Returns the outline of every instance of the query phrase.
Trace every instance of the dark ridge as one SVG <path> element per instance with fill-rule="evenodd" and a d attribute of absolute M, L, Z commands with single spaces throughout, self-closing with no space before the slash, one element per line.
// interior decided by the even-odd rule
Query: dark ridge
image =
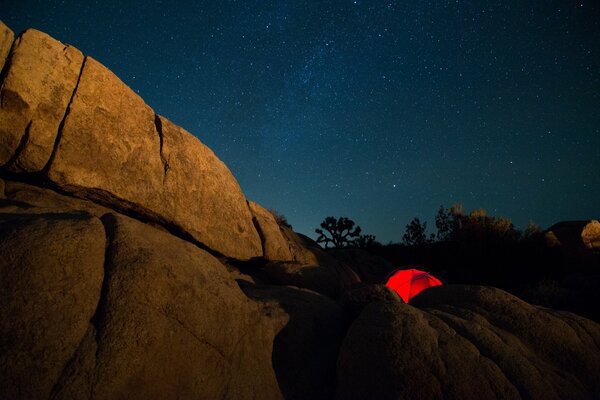
<path fill-rule="evenodd" d="M 95 338 L 96 344 L 100 343 L 100 339 L 103 331 L 104 322 L 107 312 L 107 301 L 109 289 L 109 283 L 111 272 L 111 262 L 113 255 L 113 245 L 115 240 L 116 222 L 114 215 L 107 213 L 100 218 L 104 228 L 106 240 L 104 262 L 104 272 L 100 295 L 96 309 L 90 320 L 90 324 L 95 328 Z M 97 345 L 97 353 L 99 347 Z"/>
<path fill-rule="evenodd" d="M 26 147 L 29 141 L 30 135 L 30 130 L 32 125 L 32 121 L 31 119 L 25 129 L 24 133 L 21 138 L 20 142 L 17 148 L 12 156 L 1 168 L 11 168 L 17 165 L 17 161 L 23 151 Z"/>
<path fill-rule="evenodd" d="M 157 132 L 159 136 L 160 146 L 160 158 L 163 165 L 163 184 L 165 180 L 170 167 L 167 159 L 165 158 L 163 150 L 164 140 L 163 133 L 162 122 L 159 115 L 155 113 L 154 118 L 155 127 Z"/>
<path fill-rule="evenodd" d="M 82 73 L 87 60 L 87 55 L 83 60 L 75 87 L 70 98 L 63 117 L 59 125 L 55 141 L 52 152 L 46 164 L 42 170 L 42 174 L 47 174 L 54 159 L 55 158 L 58 147 L 61 140 L 65 122 L 70 112 L 70 109 L 74 98 L 81 80 Z"/>

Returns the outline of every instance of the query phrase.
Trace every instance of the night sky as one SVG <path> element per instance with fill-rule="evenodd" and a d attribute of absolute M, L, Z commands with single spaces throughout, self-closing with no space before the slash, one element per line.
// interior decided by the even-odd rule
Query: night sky
<path fill-rule="evenodd" d="M 51 1 L 3 0 L 0 4 L 0 18 L 17 33 L 29 27 L 37 28 L 99 60 L 142 96 L 155 111 L 187 129 L 207 145 L 230 167 L 247 197 L 284 214 L 297 231 L 314 236 L 314 230 L 327 215 L 350 217 L 381 242 L 400 241 L 406 225 L 415 215 L 431 225 L 438 206 L 462 202 L 467 210 L 484 207 L 491 215 L 509 217 L 521 229 L 531 220 L 546 228 L 559 220 L 600 218 L 600 2 L 594 1 L 346 1 L 281 1 L 261 0 L 176 2 L 164 1 Z"/>

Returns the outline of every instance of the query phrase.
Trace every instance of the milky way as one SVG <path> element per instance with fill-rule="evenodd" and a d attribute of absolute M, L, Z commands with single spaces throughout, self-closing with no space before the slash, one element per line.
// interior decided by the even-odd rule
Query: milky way
<path fill-rule="evenodd" d="M 74 46 L 108 66 L 158 112 L 187 129 L 215 151 L 234 173 L 247 197 L 284 214 L 296 230 L 311 235 L 326 215 L 349 217 L 383 242 L 400 241 L 405 225 L 416 215 L 431 224 L 438 206 L 462 202 L 466 209 L 485 208 L 489 214 L 507 216 L 522 228 L 531 220 L 545 227 L 560 220 L 600 218 L 600 6 L 597 1 L 490 2 L 482 1 L 220 1 L 170 2 L 164 1 L 38 2 L 23 0 L 0 3 L 0 18 L 17 33 L 32 26 Z"/>

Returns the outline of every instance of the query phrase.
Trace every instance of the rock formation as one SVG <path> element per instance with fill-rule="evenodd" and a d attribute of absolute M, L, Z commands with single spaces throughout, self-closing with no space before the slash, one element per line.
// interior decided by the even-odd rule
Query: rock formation
<path fill-rule="evenodd" d="M 407 305 L 382 285 L 357 285 L 361 279 L 377 283 L 391 266 L 360 251 L 337 254 L 323 251 L 313 240 L 277 223 L 273 215 L 259 204 L 248 201 L 228 168 L 194 136 L 154 112 L 144 101 L 98 61 L 38 31 L 28 30 L 13 40 L 13 32 L 0 22 L 0 227 L 0 399 L 136 399 L 159 398 L 232 399 L 434 398 L 503 396 L 517 398 L 598 397 L 600 326 L 575 315 L 537 308 L 494 288 L 450 286 L 422 293 Z M 593 228 L 585 237 L 596 244 Z"/>
<path fill-rule="evenodd" d="M 600 355 L 598 351 L 600 340 L 600 327 L 593 322 L 569 313 L 549 310 L 530 305 L 499 289 L 473 286 L 448 285 L 429 289 L 416 296 L 411 305 L 395 302 L 375 302 L 368 305 L 350 328 L 343 343 L 338 362 L 338 384 L 337 399 L 414 399 L 474 399 L 491 398 L 514 399 L 528 398 L 539 399 L 591 399 L 600 396 L 599 372 L 600 368 Z"/>

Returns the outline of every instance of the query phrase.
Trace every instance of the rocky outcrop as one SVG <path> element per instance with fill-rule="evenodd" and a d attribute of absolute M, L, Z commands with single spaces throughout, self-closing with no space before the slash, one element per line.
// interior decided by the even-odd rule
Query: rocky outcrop
<path fill-rule="evenodd" d="M 473 286 L 440 286 L 423 292 L 409 305 L 398 302 L 376 302 L 366 307 L 351 327 L 343 343 L 338 362 L 338 384 L 337 399 L 397 399 L 424 398 L 472 399 L 491 398 L 578 399 L 595 398 L 600 395 L 598 376 L 600 369 L 600 325 L 568 313 L 557 312 L 532 306 L 498 289 Z"/>
<path fill-rule="evenodd" d="M 284 237 L 278 224 L 271 212 L 254 202 L 250 201 L 248 203 L 253 216 L 254 221 L 262 240 L 264 257 L 268 260 L 273 261 L 292 261 L 293 257 L 288 242 Z"/>
<path fill-rule="evenodd" d="M 548 229 L 545 233 L 547 244 L 551 247 L 561 246 L 574 251 L 579 250 L 600 250 L 600 223 L 596 220 L 590 220 L 588 221 L 566 221 L 555 224 Z"/>
<path fill-rule="evenodd" d="M 262 246 L 244 196 L 238 184 L 225 165 L 205 146 L 184 130 L 158 115 L 136 94 L 111 72 L 91 57 L 84 58 L 78 50 L 63 44 L 38 31 L 28 30 L 17 39 L 9 56 L 1 94 L 2 104 L 0 111 L 0 164 L 6 172 L 36 174 L 36 179 L 71 193 L 170 227 L 224 256 L 242 260 L 262 256 Z"/>
<path fill-rule="evenodd" d="M 0 201 L 1 302 L 0 313 L 0 397 L 16 399 L 69 398 L 192 398 L 253 399 L 259 392 L 261 398 L 281 398 L 271 359 L 274 337 L 283 326 L 267 319 L 259 306 L 244 295 L 220 262 L 207 252 L 168 233 L 113 212 L 105 214 L 100 219 L 78 209 L 88 207 L 99 214 L 102 209 L 86 201 L 74 199 L 18 183 L 7 182 L 8 199 Z"/>
<path fill-rule="evenodd" d="M 145 102 L 99 62 L 32 29 L 12 42 L 12 32 L 0 23 L 0 63 L 4 63 L 0 101 L 0 399 L 135 399 L 160 398 L 246 399 L 411 398 L 573 398 L 598 397 L 600 326 L 574 315 L 534 307 L 497 289 L 461 286 L 434 288 L 420 294 L 407 306 L 383 285 L 361 285 L 354 266 L 367 281 L 376 281 L 387 266 L 365 253 L 345 252 L 341 261 L 309 238 L 277 224 L 271 213 L 246 199 L 228 168 L 202 142 L 150 109 Z M 595 224 L 579 239 L 595 247 Z M 346 327 L 352 324 L 338 353 Z"/>
<path fill-rule="evenodd" d="M 350 322 L 360 315 L 363 309 L 368 305 L 375 302 L 403 302 L 402 298 L 393 290 L 382 284 L 370 284 L 360 283 L 355 285 L 350 289 L 344 292 L 340 298 L 340 301 L 343 307 L 346 321 Z"/>

